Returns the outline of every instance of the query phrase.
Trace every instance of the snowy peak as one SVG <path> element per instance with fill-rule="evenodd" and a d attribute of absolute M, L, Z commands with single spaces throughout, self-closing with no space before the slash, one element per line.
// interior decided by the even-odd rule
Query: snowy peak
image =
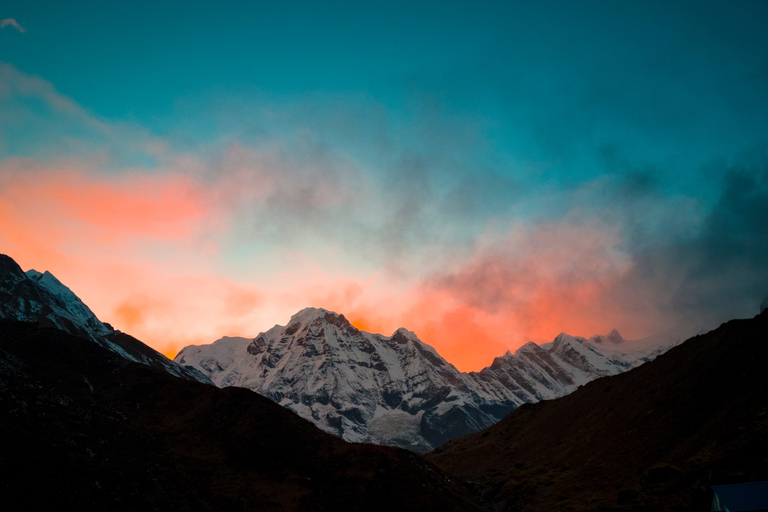
<path fill-rule="evenodd" d="M 352 326 L 343 315 L 321 308 L 308 307 L 291 316 L 290 320 L 286 327 L 301 325 L 305 325 L 325 323 L 338 326 Z"/>
<path fill-rule="evenodd" d="M 115 330 L 108 324 L 102 323 L 86 305 L 66 286 L 48 271 L 42 272 L 30 270 L 25 273 L 12 258 L 0 254 L 0 318 L 24 322 L 36 323 L 44 328 L 54 328 L 89 339 L 126 359 L 165 370 L 173 375 L 193 380 L 210 383 L 210 380 L 197 370 L 191 370 L 169 360 L 168 358 L 128 335 Z"/>
<path fill-rule="evenodd" d="M 443 359 L 434 348 L 421 342 L 413 332 L 403 328 L 397 329 L 390 337 L 358 330 L 342 315 L 319 308 L 307 308 L 293 315 L 286 326 L 277 325 L 251 339 L 222 338 L 211 345 L 185 348 L 176 357 L 176 362 L 193 366 L 208 375 L 216 385 L 245 387 L 268 397 L 316 424 L 320 428 L 350 441 L 397 445 L 417 451 L 426 451 L 451 438 L 477 429 L 479 424 L 487 426 L 498 420 L 479 409 L 484 400 L 471 387 L 476 385 Z M 454 425 L 447 426 L 441 417 L 452 410 L 463 411 L 462 407 L 475 408 L 471 428 L 461 417 L 465 412 L 454 413 Z"/>
<path fill-rule="evenodd" d="M 343 315 L 320 308 L 306 308 L 293 315 L 286 326 L 277 325 L 253 338 L 223 338 L 210 345 L 185 347 L 174 361 L 201 370 L 219 387 L 235 386 L 248 388 L 290 409 L 324 430 L 350 441 L 394 445 L 417 451 L 427 451 L 449 440 L 490 426 L 516 407 L 524 403 L 559 397 L 574 390 L 581 384 L 598 377 L 622 372 L 634 364 L 632 357 L 599 348 L 600 344 L 562 333 L 552 342 L 539 346 L 531 341 L 512 354 L 509 350 L 481 372 L 461 373 L 410 330 L 400 327 L 390 337 L 357 330 Z M 617 331 L 600 338 L 612 347 L 622 339 Z"/>
<path fill-rule="evenodd" d="M 625 341 L 618 331 L 615 327 L 609 334 L 605 335 L 595 335 L 589 340 L 597 344 L 607 344 L 617 345 L 621 344 Z"/>
<path fill-rule="evenodd" d="M 15 261 L 3 254 L 0 258 L 0 317 L 29 322 L 37 322 L 75 334 L 94 337 L 111 333 L 113 329 L 100 321 L 81 300 L 49 272 L 41 273 L 34 270 L 24 273 Z"/>
<path fill-rule="evenodd" d="M 418 337 L 414 332 L 407 329 L 403 327 L 400 327 L 393 333 L 392 338 L 398 337 L 400 339 L 406 339 L 414 341 L 420 341 Z"/>
<path fill-rule="evenodd" d="M 113 331 L 111 327 L 99 321 L 95 314 L 66 286 L 59 281 L 54 275 L 47 271 L 41 273 L 33 269 L 24 273 L 27 277 L 38 285 L 45 289 L 60 301 L 63 306 L 71 315 L 76 322 L 88 330 L 102 334 L 107 334 Z"/>
<path fill-rule="evenodd" d="M 298 324 L 307 325 L 315 321 L 324 319 L 326 315 L 337 316 L 336 314 L 322 308 L 307 307 L 292 315 L 289 322 L 286 327 Z"/>
<path fill-rule="evenodd" d="M 343 315 L 320 308 L 314 308 L 310 307 L 302 310 L 292 316 L 289 322 L 284 328 L 286 335 L 292 335 L 302 330 L 315 329 L 330 330 L 334 330 L 352 335 L 358 331 Z M 282 328 L 282 326 L 276 326 L 272 329 Z"/>

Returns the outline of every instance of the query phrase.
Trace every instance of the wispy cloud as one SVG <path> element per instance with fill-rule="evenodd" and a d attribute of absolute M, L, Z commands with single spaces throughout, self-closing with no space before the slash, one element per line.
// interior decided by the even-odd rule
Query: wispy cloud
<path fill-rule="evenodd" d="M 0 63 L 0 138 L 14 139 L 22 126 L 33 148 L 44 147 L 48 153 L 0 158 L 0 247 L 27 268 L 49 269 L 72 288 L 104 319 L 169 353 L 188 343 L 209 342 L 221 335 L 254 335 L 309 305 L 340 311 L 362 328 L 388 334 L 401 325 L 410 328 L 463 370 L 480 369 L 498 355 L 531 339 L 551 339 L 561 331 L 587 336 L 617 327 L 627 337 L 648 335 L 673 325 L 722 321 L 752 312 L 768 289 L 768 240 L 768 175 L 764 157 L 738 166 L 722 161 L 686 179 L 708 183 L 707 188 L 664 182 L 663 176 L 684 176 L 689 166 L 661 168 L 604 143 L 591 148 L 589 161 L 600 169 L 577 180 L 537 179 L 537 167 L 513 164 L 506 171 L 493 159 L 474 161 L 468 157 L 482 133 L 440 132 L 451 121 L 439 117 L 423 129 L 424 137 L 391 137 L 383 120 L 372 138 L 380 137 L 381 152 L 354 155 L 317 126 L 253 141 L 244 136 L 181 153 L 168 139 L 159 141 L 98 120 L 47 82 Z M 122 146 L 151 155 L 154 165 L 127 165 L 115 157 Z M 354 117 L 349 126 L 367 126 Z"/>
<path fill-rule="evenodd" d="M 0 20 L 0 28 L 4 28 L 9 25 L 15 28 L 21 33 L 26 33 L 26 29 L 19 24 L 15 19 L 11 18 L 8 18 Z"/>

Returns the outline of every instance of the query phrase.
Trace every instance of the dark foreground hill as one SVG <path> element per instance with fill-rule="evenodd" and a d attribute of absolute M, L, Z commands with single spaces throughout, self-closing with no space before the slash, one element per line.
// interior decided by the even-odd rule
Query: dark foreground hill
<path fill-rule="evenodd" d="M 349 444 L 323 432 L 291 412 L 249 390 L 234 388 L 224 389 L 171 376 L 165 371 L 129 361 L 85 338 L 35 324 L 0 319 L 0 474 L 0 489 L 4 502 L 28 509 L 137 510 L 480 510 L 462 485 L 445 477 L 436 467 L 406 450 L 376 446 Z"/>
<path fill-rule="evenodd" d="M 473 482 L 501 510 L 655 510 L 707 510 L 707 485 L 760 480 L 768 480 L 768 311 L 751 320 L 734 320 L 705 335 L 695 337 L 656 359 L 627 373 L 590 382 L 566 397 L 517 408 L 499 423 L 485 430 L 448 443 L 426 457 L 448 472 Z"/>

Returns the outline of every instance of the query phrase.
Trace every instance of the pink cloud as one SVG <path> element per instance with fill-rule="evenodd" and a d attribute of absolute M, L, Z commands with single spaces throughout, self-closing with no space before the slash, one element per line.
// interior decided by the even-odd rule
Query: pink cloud
<path fill-rule="evenodd" d="M 461 370 L 477 370 L 491 363 L 493 358 L 532 339 L 549 340 L 561 331 L 588 336 L 620 325 L 607 324 L 605 318 L 624 319 L 607 299 L 613 283 L 623 275 L 629 264 L 617 244 L 617 235 L 601 226 L 563 222 L 516 228 L 503 235 L 486 235 L 468 256 L 426 277 L 350 268 L 317 259 L 328 248 L 272 247 L 283 262 L 276 266 L 265 265 L 269 255 L 255 254 L 232 267 L 222 264 L 225 240 L 232 236 L 232 217 L 241 206 L 291 187 L 286 177 L 276 178 L 267 166 L 256 171 L 261 188 L 233 190 L 229 181 L 203 180 L 173 170 L 113 175 L 97 172 L 89 162 L 65 161 L 44 163 L 28 160 L 6 160 L 0 163 L 0 245 L 26 268 L 49 269 L 73 289 L 103 319 L 170 355 L 189 343 L 208 343 L 223 335 L 253 336 L 277 323 L 285 323 L 294 312 L 311 305 L 342 312 L 361 329 L 390 334 L 401 325 L 412 330 Z M 317 203 L 312 208 L 324 208 L 328 203 Z"/>
<path fill-rule="evenodd" d="M 240 239 L 236 223 L 255 218 L 238 216 L 244 208 L 256 206 L 268 228 L 278 213 L 271 206 L 275 198 L 300 201 L 291 189 L 299 177 L 277 171 L 270 165 L 254 166 L 251 154 L 238 165 L 230 163 L 219 178 L 198 171 L 206 167 L 193 157 L 182 158 L 165 171 L 112 174 L 98 172 L 98 163 L 69 160 L 46 162 L 10 158 L 0 162 L 0 246 L 26 268 L 48 269 L 72 288 L 102 318 L 171 356 L 188 343 L 209 343 L 223 335 L 253 336 L 277 323 L 285 323 L 294 312 L 311 305 L 344 313 L 358 328 L 390 335 L 397 327 L 408 327 L 461 370 L 478 370 L 509 349 L 513 350 L 529 340 L 550 340 L 561 331 L 587 336 L 617 327 L 627 336 L 646 334 L 654 312 L 644 311 L 642 322 L 613 299 L 627 291 L 617 285 L 632 266 L 615 231 L 593 222 L 564 221 L 516 227 L 503 234 L 487 233 L 465 257 L 456 256 L 448 266 L 434 268 L 429 275 L 348 266 L 332 240 L 311 239 L 311 229 L 277 223 L 299 239 L 282 244 L 268 238 L 264 249 Z M 308 214 L 337 206 L 337 190 L 326 189 L 307 205 Z"/>
<path fill-rule="evenodd" d="M 4 210 L 4 223 L 10 230 L 14 225 L 33 224 L 46 232 L 46 236 L 39 237 L 56 245 L 78 233 L 83 241 L 102 243 L 130 242 L 135 237 L 175 240 L 189 237 L 202 218 L 212 214 L 212 208 L 203 189 L 187 177 L 173 173 L 108 175 L 90 172 L 88 162 L 64 161 L 48 164 L 22 159 L 9 159 L 0 164 L 1 205 Z"/>
<path fill-rule="evenodd" d="M 235 270 L 221 262 L 223 241 L 231 235 L 231 217 L 242 202 L 258 201 L 263 189 L 232 191 L 219 181 L 200 179 L 200 175 L 171 170 L 153 172 L 111 174 L 98 171 L 99 162 L 65 159 L 46 162 L 27 159 L 7 159 L 0 162 L 0 247 L 27 269 L 50 270 L 84 300 L 99 317 L 171 356 L 186 344 L 209 343 L 223 335 L 253 336 L 279 322 L 287 322 L 291 315 L 305 306 L 332 304 L 336 306 L 354 305 L 366 283 L 364 279 L 325 270 L 314 263 L 312 255 L 278 250 L 283 261 L 291 262 L 276 271 L 262 268 L 265 259 L 258 254 Z M 323 297 L 332 297 L 341 282 L 345 291 L 338 300 L 323 301 Z M 267 180 L 272 179 L 267 168 L 259 171 Z M 197 164 L 194 159 L 185 162 L 187 170 Z M 282 188 L 291 188 L 287 178 L 282 178 Z"/>
<path fill-rule="evenodd" d="M 529 340 L 550 341 L 561 332 L 585 336 L 607 332 L 616 326 L 628 337 L 642 337 L 659 331 L 660 315 L 651 307 L 640 313 L 626 309 L 626 304 L 617 299 L 618 294 L 625 293 L 623 279 L 633 266 L 629 256 L 622 251 L 618 234 L 604 225 L 586 222 L 575 223 L 565 220 L 535 226 L 517 227 L 502 237 L 488 237 L 479 244 L 475 252 L 449 269 L 440 270 L 414 287 L 410 294 L 416 298 L 414 306 L 402 312 L 402 320 L 460 369 L 480 369 L 507 349 L 514 350 Z"/>
<path fill-rule="evenodd" d="M 486 233 L 465 256 L 450 251 L 453 232 L 441 216 L 432 214 L 427 196 L 421 214 L 410 217 L 418 205 L 394 201 L 357 167 L 327 154 L 320 163 L 295 159 L 280 147 L 255 150 L 235 143 L 207 161 L 190 154 L 177 155 L 157 141 L 148 147 L 165 167 L 154 171 L 128 169 L 114 174 L 102 171 L 103 159 L 59 160 L 7 159 L 0 162 L 0 246 L 26 268 L 48 269 L 77 292 L 98 316 L 170 355 L 188 343 L 208 343 L 223 335 L 253 335 L 287 319 L 302 307 L 318 306 L 344 313 L 358 328 L 390 335 L 398 326 L 411 329 L 462 370 L 476 370 L 491 363 L 493 358 L 530 340 L 550 340 L 561 331 L 587 336 L 617 327 L 628 337 L 648 327 L 610 299 L 628 291 L 616 287 L 631 265 L 615 231 L 595 223 L 567 220 L 513 228 L 505 233 Z M 48 83 L 0 64 L 0 94 L 31 94 L 42 97 L 59 110 L 85 115 L 77 105 L 59 95 Z M 382 250 L 382 240 L 388 240 L 396 249 Z"/>
<path fill-rule="evenodd" d="M 343 312 L 358 328 L 389 334 L 400 325 L 412 330 L 424 341 L 432 345 L 449 361 L 462 370 L 479 370 L 507 350 L 514 350 L 530 340 L 550 341 L 561 332 L 586 336 L 607 332 L 616 326 L 629 337 L 639 337 L 656 332 L 658 316 L 648 309 L 640 316 L 628 311 L 615 299 L 623 278 L 632 266 L 629 258 L 621 249 L 617 232 L 599 224 L 566 220 L 533 226 L 519 226 L 502 235 L 489 235 L 479 242 L 474 252 L 445 269 L 439 269 L 429 276 L 407 280 L 398 280 L 381 273 L 362 280 L 338 281 L 329 294 L 317 298 L 319 305 Z"/>
<path fill-rule="evenodd" d="M 26 29 L 19 24 L 15 19 L 11 18 L 5 18 L 7 19 L 0 20 L 0 29 L 10 25 L 11 26 L 15 28 L 21 33 L 26 33 Z"/>
<path fill-rule="evenodd" d="M 173 334 L 158 328 L 157 314 L 173 317 L 171 303 L 180 302 L 179 308 L 186 306 L 184 298 L 213 289 L 220 296 L 238 294 L 237 286 L 223 279 L 214 277 L 195 284 L 195 290 L 185 284 L 191 281 L 185 276 L 210 272 L 213 256 L 218 252 L 218 242 L 214 234 L 226 223 L 208 200 L 204 189 L 184 176 L 168 172 L 111 176 L 92 172 L 86 162 L 59 161 L 45 164 L 33 161 L 8 159 L 0 163 L 0 246 L 26 268 L 48 269 L 71 287 L 105 321 L 115 322 L 117 327 L 138 335 L 152 334 L 154 342 L 166 345 L 170 340 L 160 338 L 159 333 Z M 142 297 L 150 297 L 156 312 L 148 315 Z M 178 329 L 179 337 L 189 336 L 184 329 Z M 238 297 L 254 297 L 242 292 Z M 191 311 L 192 315 L 202 316 L 199 311 Z"/>

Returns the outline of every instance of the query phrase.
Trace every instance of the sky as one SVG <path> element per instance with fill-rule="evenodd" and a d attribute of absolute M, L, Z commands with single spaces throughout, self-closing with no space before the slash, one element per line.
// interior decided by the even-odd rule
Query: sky
<path fill-rule="evenodd" d="M 548 342 L 561 332 L 587 337 L 616 328 L 629 340 L 672 330 L 697 332 L 733 318 L 754 316 L 768 291 L 768 10 L 765 1 L 399 2 L 174 1 L 126 2 L 11 0 L 0 5 L 0 249 L 26 269 L 49 270 L 78 295 L 99 317 L 171 357 L 185 345 L 210 343 L 224 335 L 255 336 L 310 305 L 342 313 L 359 328 L 388 335 L 401 325 L 411 330 L 461 370 L 478 370 L 530 340 Z"/>

